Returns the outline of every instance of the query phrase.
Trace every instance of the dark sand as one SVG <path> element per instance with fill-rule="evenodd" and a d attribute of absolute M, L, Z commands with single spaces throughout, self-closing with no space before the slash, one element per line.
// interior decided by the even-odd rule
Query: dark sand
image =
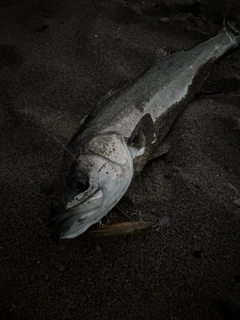
<path fill-rule="evenodd" d="M 10 7 L 0 7 L 0 88 L 1 162 L 0 166 L 1 190 L 1 319 L 185 319 L 222 319 L 217 306 L 221 299 L 240 297 L 239 221 L 240 209 L 234 202 L 239 196 L 228 183 L 240 191 L 240 131 L 233 131 L 234 119 L 240 119 L 240 49 L 229 52 L 214 67 L 200 95 L 189 105 L 176 122 L 166 140 L 171 147 L 169 153 L 149 163 L 118 206 L 130 214 L 141 211 L 143 220 L 155 219 L 166 215 L 172 220 L 158 232 L 150 231 L 127 237 L 96 239 L 79 238 L 57 244 L 50 240 L 47 224 L 51 198 L 40 191 L 39 183 L 44 180 L 54 181 L 61 167 L 63 149 L 56 141 L 42 132 L 35 130 L 36 126 L 54 134 L 65 145 L 77 129 L 80 119 L 88 113 L 102 96 L 114 87 L 120 87 L 141 73 L 149 64 L 156 49 L 164 46 L 178 50 L 187 49 L 215 35 L 220 28 L 219 19 L 201 15 L 197 12 L 169 12 L 154 1 L 88 1 L 67 0 L 63 1 L 17 1 Z M 240 2 L 234 0 L 230 15 L 240 17 Z"/>

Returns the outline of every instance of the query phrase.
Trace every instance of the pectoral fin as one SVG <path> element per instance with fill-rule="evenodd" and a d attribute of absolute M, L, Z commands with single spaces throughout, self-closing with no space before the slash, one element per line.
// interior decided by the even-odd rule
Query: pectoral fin
<path fill-rule="evenodd" d="M 149 113 L 145 115 L 144 115 L 140 121 L 132 132 L 131 136 L 128 141 L 128 145 L 133 157 L 134 161 L 135 172 L 136 171 L 140 171 L 143 167 L 149 157 L 150 154 L 153 148 L 153 146 L 156 141 L 156 137 L 154 125 L 151 115 Z"/>

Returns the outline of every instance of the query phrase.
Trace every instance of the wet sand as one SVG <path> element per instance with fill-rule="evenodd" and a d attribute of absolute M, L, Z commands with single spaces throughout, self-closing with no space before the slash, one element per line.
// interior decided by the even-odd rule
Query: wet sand
<path fill-rule="evenodd" d="M 218 308 L 219 300 L 240 297 L 239 225 L 240 207 L 233 202 L 240 197 L 240 131 L 236 129 L 236 119 L 240 119 L 240 49 L 231 51 L 215 64 L 209 77 L 198 95 L 177 120 L 164 142 L 170 149 L 168 153 L 148 163 L 141 174 L 132 184 L 127 195 L 119 202 L 119 207 L 136 220 L 140 210 L 143 221 L 165 216 L 170 217 L 170 224 L 161 228 L 158 232 L 152 230 L 131 236 L 99 239 L 79 238 L 69 241 L 61 241 L 57 244 L 50 240 L 47 226 L 51 197 L 44 194 L 39 187 L 40 182 L 45 180 L 54 182 L 62 165 L 63 147 L 43 131 L 53 134 L 65 145 L 76 131 L 81 118 L 88 114 L 102 96 L 112 89 L 120 87 L 137 76 L 148 67 L 156 50 L 161 47 L 168 47 L 175 51 L 187 49 L 215 35 L 220 27 L 220 20 L 214 16 L 200 14 L 196 7 L 185 7 L 174 12 L 159 2 L 149 1 L 68 1 L 17 1 L 9 7 L 0 7 L 0 90 L 1 160 L 0 168 L 1 224 L 1 319 L 139 319 L 224 319 Z M 240 2 L 234 1 L 229 15 L 240 18 Z M 111 219 L 127 219 L 114 211 Z"/>

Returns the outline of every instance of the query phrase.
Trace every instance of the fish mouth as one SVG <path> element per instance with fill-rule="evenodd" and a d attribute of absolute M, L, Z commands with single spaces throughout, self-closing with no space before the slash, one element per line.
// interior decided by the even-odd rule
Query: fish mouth
<path fill-rule="evenodd" d="M 60 239 L 72 239 L 78 236 L 87 230 L 91 225 L 100 221 L 101 217 L 101 210 L 103 203 L 103 192 L 99 189 L 88 197 L 82 202 L 66 210 L 66 205 L 61 204 L 56 208 L 52 209 L 50 216 L 50 228 L 52 229 L 50 233 L 51 238 L 53 241 L 57 241 Z"/>

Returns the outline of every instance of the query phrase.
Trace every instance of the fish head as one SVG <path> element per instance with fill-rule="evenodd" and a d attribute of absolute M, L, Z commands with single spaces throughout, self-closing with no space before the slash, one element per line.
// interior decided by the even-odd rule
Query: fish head
<path fill-rule="evenodd" d="M 133 174 L 133 162 L 131 153 L 124 138 L 119 135 L 111 133 L 97 136 L 86 143 L 76 161 L 73 162 L 66 178 L 63 194 L 63 198 L 60 204 L 53 208 L 50 217 L 50 221 L 53 226 L 51 236 L 53 240 L 62 239 L 71 239 L 76 237 L 83 233 L 92 225 L 99 222 L 117 203 L 122 197 L 129 187 Z"/>

